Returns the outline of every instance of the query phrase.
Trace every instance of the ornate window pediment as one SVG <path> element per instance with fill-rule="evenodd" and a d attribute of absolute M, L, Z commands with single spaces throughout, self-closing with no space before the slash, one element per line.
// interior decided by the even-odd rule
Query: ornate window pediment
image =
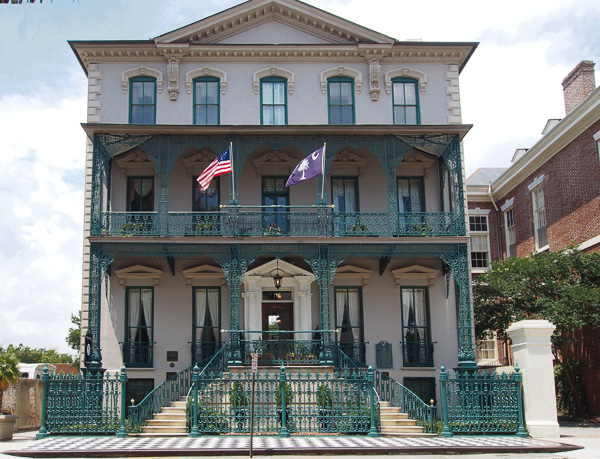
<path fill-rule="evenodd" d="M 162 93 L 163 85 L 163 76 L 162 72 L 154 69 L 143 67 L 132 69 L 126 71 L 122 73 L 122 78 L 121 82 L 123 94 L 127 94 L 129 90 L 129 80 L 134 77 L 143 76 L 148 76 L 156 78 L 156 89 L 159 94 Z"/>
<path fill-rule="evenodd" d="M 159 287 L 159 281 L 164 271 L 157 269 L 141 265 L 135 265 L 130 267 L 117 270 L 115 270 L 115 275 L 120 279 L 120 286 L 124 289 L 128 280 L 152 279 L 155 287 Z"/>
<path fill-rule="evenodd" d="M 334 156 L 331 167 L 342 166 L 356 168 L 358 176 L 362 177 L 365 169 L 368 163 L 368 160 L 363 158 L 357 154 L 344 150 Z"/>
<path fill-rule="evenodd" d="M 281 77 L 287 79 L 287 89 L 290 96 L 294 93 L 295 77 L 294 73 L 288 70 L 282 68 L 274 67 L 263 69 L 258 71 L 253 74 L 253 88 L 256 95 L 260 94 L 260 79 L 268 77 Z"/>
<path fill-rule="evenodd" d="M 186 284 L 188 288 L 191 288 L 194 280 L 219 280 L 222 286 L 226 286 L 225 276 L 221 268 L 205 264 L 195 267 L 184 270 L 182 270 L 182 273 L 186 279 Z"/>
<path fill-rule="evenodd" d="M 400 171 L 398 172 L 402 175 L 414 175 L 419 172 L 422 172 L 426 179 L 429 175 L 429 171 L 436 164 L 436 158 L 429 154 L 413 149 L 406 154 L 402 162 L 399 166 Z"/>
<path fill-rule="evenodd" d="M 138 149 L 129 153 L 123 154 L 116 158 L 115 160 L 120 170 L 122 178 L 125 178 L 130 175 L 136 175 L 145 174 L 151 171 L 154 175 L 154 165 L 149 155 Z"/>
<path fill-rule="evenodd" d="M 204 67 L 200 69 L 196 69 L 186 73 L 185 82 L 186 90 L 187 94 L 192 94 L 193 88 L 193 80 L 196 78 L 206 76 L 211 76 L 220 79 L 220 90 L 222 95 L 226 94 L 227 84 L 227 74 L 220 70 L 208 67 Z"/>
<path fill-rule="evenodd" d="M 423 96 L 426 92 L 427 86 L 427 75 L 424 73 L 414 69 L 406 68 L 400 68 L 402 69 L 397 69 L 386 72 L 384 76 L 386 92 L 388 94 L 392 94 L 392 82 L 393 78 L 399 78 L 403 77 L 408 78 L 412 78 L 418 81 L 419 91 Z"/>
<path fill-rule="evenodd" d="M 367 288 L 369 279 L 373 271 L 370 270 L 351 265 L 345 265 L 340 267 L 336 270 L 335 277 L 336 280 L 361 280 L 363 288 Z"/>
<path fill-rule="evenodd" d="M 259 179 L 265 169 L 269 174 L 270 173 L 290 174 L 297 164 L 298 160 L 287 155 L 277 150 L 272 150 L 272 151 L 252 160 L 253 163 L 256 170 L 256 175 Z"/>
<path fill-rule="evenodd" d="M 322 94 L 326 95 L 328 87 L 328 79 L 337 76 L 343 76 L 352 78 L 354 81 L 354 83 L 356 94 L 361 94 L 362 90 L 362 73 L 354 69 L 342 66 L 333 68 L 329 69 L 322 72 L 320 76 L 320 81 Z"/>
<path fill-rule="evenodd" d="M 402 281 L 407 281 L 411 282 L 418 281 L 428 281 L 429 287 L 433 287 L 434 281 L 439 275 L 439 270 L 417 265 L 413 265 L 411 266 L 397 269 L 392 271 L 392 274 L 395 280 L 395 284 L 396 288 L 399 288 Z"/>
<path fill-rule="evenodd" d="M 188 158 L 185 158 L 182 160 L 186 169 L 186 175 L 189 179 L 194 175 L 199 175 L 217 156 L 216 154 L 208 150 L 204 149 Z"/>

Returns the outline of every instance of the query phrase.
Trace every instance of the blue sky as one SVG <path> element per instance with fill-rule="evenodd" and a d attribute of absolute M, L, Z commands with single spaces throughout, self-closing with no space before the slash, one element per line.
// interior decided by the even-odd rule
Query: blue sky
<path fill-rule="evenodd" d="M 66 40 L 149 39 L 240 3 L 231 0 L 48 0 L 42 4 L 0 5 L 0 216 L 0 277 L 4 282 L 0 303 L 0 346 L 23 343 L 27 346 L 57 348 L 62 352 L 69 351 L 65 341 L 71 314 L 79 310 L 81 298 L 82 237 L 85 136 L 79 124 L 86 121 L 86 78 Z M 539 138 L 547 119 L 564 117 L 561 81 L 580 60 L 600 61 L 600 3 L 596 0 L 506 0 L 502 2 L 430 0 L 427 4 L 394 0 L 307 0 L 309 4 L 401 40 L 418 38 L 428 41 L 476 41 L 481 43 L 460 78 L 463 122 L 475 126 L 464 140 L 467 176 L 480 166 L 507 167 L 516 148 L 531 147 Z"/>

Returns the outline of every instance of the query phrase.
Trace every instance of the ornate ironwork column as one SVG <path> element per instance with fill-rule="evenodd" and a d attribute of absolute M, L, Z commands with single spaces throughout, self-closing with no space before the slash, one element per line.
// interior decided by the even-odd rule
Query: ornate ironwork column
<path fill-rule="evenodd" d="M 442 260 L 449 266 L 454 276 L 457 293 L 457 304 L 458 344 L 458 368 L 463 369 L 476 368 L 476 359 L 475 355 L 473 329 L 469 266 L 469 256 L 467 243 L 457 245 L 457 253 L 441 255 Z"/>

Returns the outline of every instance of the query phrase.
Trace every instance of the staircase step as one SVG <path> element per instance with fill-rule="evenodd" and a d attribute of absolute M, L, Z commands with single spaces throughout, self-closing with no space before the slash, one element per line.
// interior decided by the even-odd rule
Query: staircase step
<path fill-rule="evenodd" d="M 177 428 L 186 426 L 186 422 L 185 418 L 181 420 L 170 420 L 158 419 L 154 419 L 148 420 L 147 426 L 154 427 L 160 427 L 158 426 L 167 427 L 177 427 Z"/>
<path fill-rule="evenodd" d="M 390 427 L 399 426 L 415 426 L 417 425 L 417 421 L 412 419 L 384 419 L 382 418 L 380 422 L 382 426 L 392 426 Z"/>
<path fill-rule="evenodd" d="M 185 426 L 181 427 L 176 427 L 154 426 L 144 426 L 142 429 L 144 433 L 166 434 L 179 433 L 187 433 Z"/>
<path fill-rule="evenodd" d="M 186 416 L 185 412 L 179 413 L 163 412 L 162 412 L 154 414 L 154 419 L 159 420 L 183 420 L 185 423 L 186 417 Z"/>

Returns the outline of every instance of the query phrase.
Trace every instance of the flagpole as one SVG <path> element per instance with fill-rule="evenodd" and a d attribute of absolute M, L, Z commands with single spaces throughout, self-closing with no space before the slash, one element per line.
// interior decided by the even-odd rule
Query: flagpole
<path fill-rule="evenodd" d="M 235 186 L 234 182 L 235 170 L 233 162 L 233 155 L 232 142 L 230 142 L 229 150 L 230 152 L 230 159 L 232 171 L 231 178 L 232 176 L 232 189 L 233 199 L 235 202 Z"/>
<path fill-rule="evenodd" d="M 322 163 L 323 178 L 322 187 L 322 194 L 321 199 L 324 200 L 324 191 L 326 178 L 325 167 L 326 146 L 326 143 L 325 142 L 323 146 Z"/>

